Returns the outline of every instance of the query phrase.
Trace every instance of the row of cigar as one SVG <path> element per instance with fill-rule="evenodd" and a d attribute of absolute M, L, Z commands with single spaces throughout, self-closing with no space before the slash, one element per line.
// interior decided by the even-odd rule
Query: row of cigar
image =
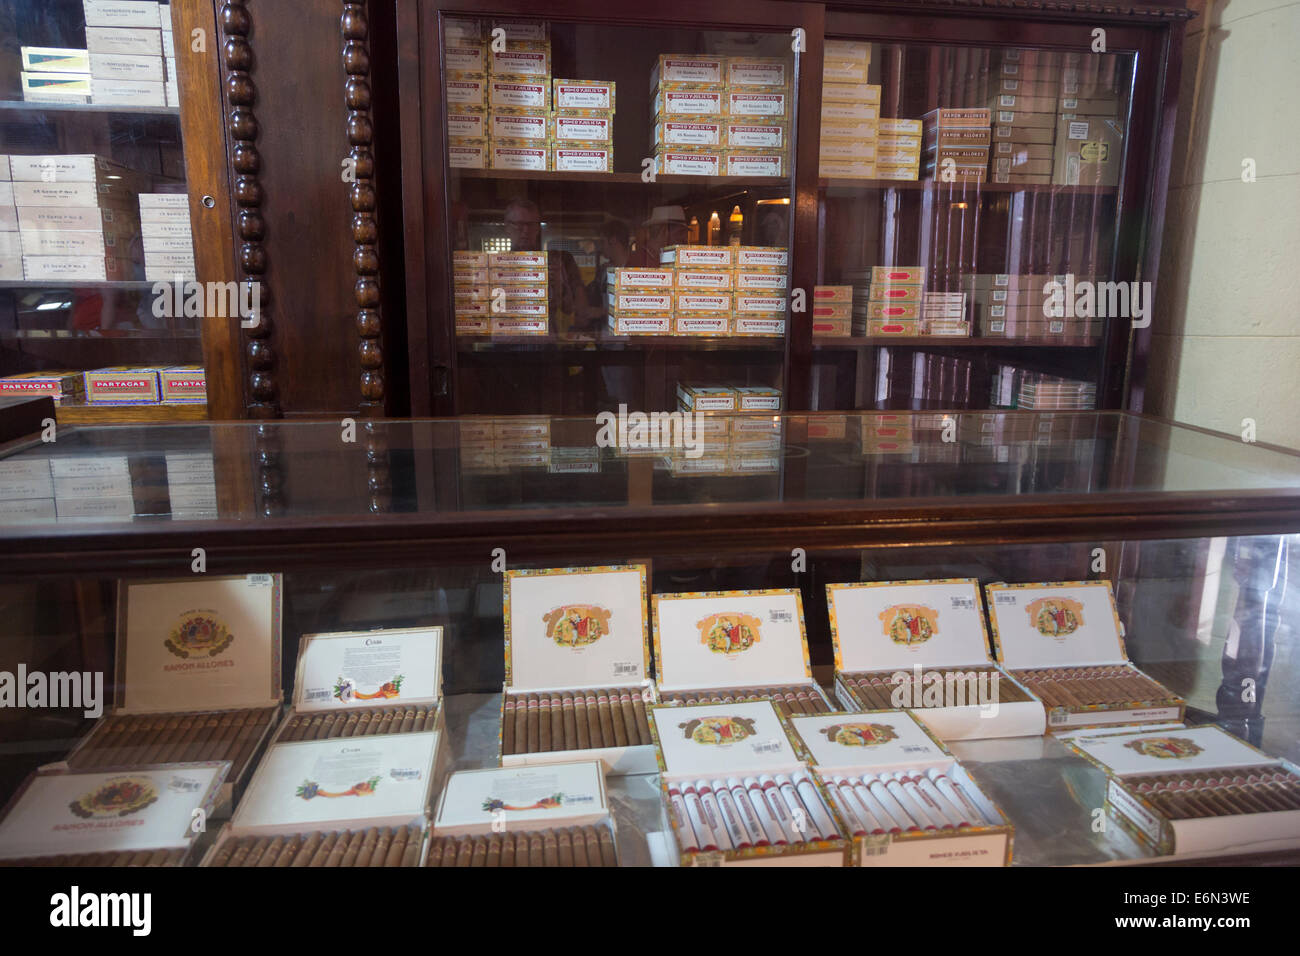
<path fill-rule="evenodd" d="M 1170 693 L 1154 681 L 1131 667 L 1103 666 L 1055 668 L 1015 671 L 1014 675 L 1049 706 L 1075 707 L 1099 704 L 1113 704 L 1150 701 L 1169 699 Z"/>
<path fill-rule="evenodd" d="M 415 707 L 377 707 L 310 715 L 300 715 L 290 718 L 279 740 L 286 741 L 314 740 L 434 730 L 438 711 L 435 705 Z"/>
<path fill-rule="evenodd" d="M 714 691 L 669 693 L 662 696 L 662 702 L 675 705 L 722 704 L 764 700 L 771 700 L 778 711 L 786 715 L 812 715 L 831 712 L 832 708 L 810 684 L 776 687 L 736 688 Z"/>
<path fill-rule="evenodd" d="M 82 747 L 69 757 L 69 765 L 78 770 L 117 766 L 133 766 L 204 761 L 231 761 L 233 777 L 252 755 L 266 728 L 278 711 L 278 707 L 210 713 L 141 715 L 130 716 L 112 715 L 104 718 Z"/>
<path fill-rule="evenodd" d="M 0 866 L 9 867 L 21 866 L 58 867 L 131 867 L 180 866 L 188 850 L 184 848 L 133 851 L 110 851 L 79 854 L 69 854 L 23 859 L 13 859 L 0 862 Z"/>
<path fill-rule="evenodd" d="M 842 839 L 830 812 L 808 773 L 800 772 L 792 775 L 673 781 L 668 784 L 669 801 L 676 821 L 679 843 L 686 852 L 726 850 Z"/>
<path fill-rule="evenodd" d="M 926 707 L 925 698 L 927 693 L 934 694 L 936 688 L 940 689 L 941 706 L 952 706 L 956 701 L 973 705 L 992 702 L 1014 703 L 1031 701 L 1032 697 L 995 668 L 981 667 L 926 669 L 918 682 L 914 673 L 908 673 L 904 676 L 890 672 L 841 674 L 841 678 L 867 709 L 900 709 L 895 700 L 906 702 L 903 706 L 919 709 Z"/>
<path fill-rule="evenodd" d="M 1000 812 L 977 790 L 959 779 L 951 779 L 938 768 L 931 768 L 925 775 L 916 770 L 856 776 L 825 774 L 827 786 L 833 785 L 854 829 L 854 835 L 950 830 L 975 826 L 998 825 L 1003 822 Z"/>
<path fill-rule="evenodd" d="M 219 867 L 412 867 L 418 864 L 423 834 L 422 825 L 414 824 L 409 826 L 368 828 L 363 830 L 323 831 L 277 836 L 250 836 L 226 840 L 208 865 Z"/>
<path fill-rule="evenodd" d="M 1300 778 L 1272 766 L 1223 769 L 1125 778 L 1124 783 L 1146 797 L 1171 819 L 1185 819 L 1268 812 L 1300 810 Z"/>
<path fill-rule="evenodd" d="M 576 826 L 515 833 L 506 832 L 475 836 L 433 838 L 425 866 L 461 867 L 612 867 L 617 865 L 614 842 L 610 830 L 604 826 Z"/>
<path fill-rule="evenodd" d="M 652 744 L 645 703 L 638 690 L 622 688 L 518 695 L 505 695 L 502 728 L 502 755 L 617 747 Z"/>

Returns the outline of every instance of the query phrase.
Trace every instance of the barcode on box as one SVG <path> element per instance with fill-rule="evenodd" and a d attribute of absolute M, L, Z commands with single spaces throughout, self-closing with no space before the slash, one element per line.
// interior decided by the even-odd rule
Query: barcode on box
<path fill-rule="evenodd" d="M 783 749 L 780 742 L 775 740 L 764 742 L 756 742 L 752 744 L 753 752 L 758 755 L 780 753 Z"/>
<path fill-rule="evenodd" d="M 633 661 L 615 661 L 613 664 L 613 676 L 617 678 L 620 677 L 635 677 L 640 675 L 640 666 L 639 662 Z"/>
<path fill-rule="evenodd" d="M 1000 593 L 995 596 L 995 603 L 998 605 L 1010 605 L 1014 606 L 1017 602 L 1017 595 L 1004 593 Z"/>
<path fill-rule="evenodd" d="M 869 857 L 885 855 L 888 851 L 888 845 L 882 845 L 876 846 L 868 845 L 864 845 L 862 849 L 862 855 Z"/>
<path fill-rule="evenodd" d="M 975 608 L 974 599 L 969 597 L 953 597 L 951 603 L 952 609 L 957 610 L 970 610 Z"/>
<path fill-rule="evenodd" d="M 861 847 L 863 857 L 870 857 L 886 855 L 889 849 L 890 839 L 888 835 L 871 835 L 863 838 Z"/>
<path fill-rule="evenodd" d="M 249 587 L 268 587 L 272 585 L 274 577 L 270 574 L 251 574 L 246 576 L 246 582 Z"/>
<path fill-rule="evenodd" d="M 770 609 L 769 616 L 771 622 L 793 623 L 793 614 L 790 610 L 782 609 Z"/>
<path fill-rule="evenodd" d="M 307 690 L 304 696 L 306 701 L 328 700 L 331 695 L 331 691 L 327 688 L 311 689 Z"/>

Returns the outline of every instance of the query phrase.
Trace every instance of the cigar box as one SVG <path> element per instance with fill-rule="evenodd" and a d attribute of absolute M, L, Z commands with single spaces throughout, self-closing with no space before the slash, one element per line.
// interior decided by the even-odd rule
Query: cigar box
<path fill-rule="evenodd" d="M 488 100 L 491 107 L 507 107 L 546 110 L 550 110 L 550 85 L 542 80 L 528 81 L 517 81 L 492 77 L 488 83 Z"/>
<path fill-rule="evenodd" d="M 741 87 L 788 89 L 790 85 L 790 69 L 786 61 L 781 58 L 735 56 L 728 58 L 726 65 L 726 84 L 731 88 Z"/>
<path fill-rule="evenodd" d="M 774 177 L 781 176 L 785 172 L 783 155 L 779 152 L 767 152 L 760 150 L 738 149 L 728 149 L 725 156 L 725 175 L 734 176 L 767 176 Z"/>
<path fill-rule="evenodd" d="M 665 290 L 627 292 L 610 289 L 606 297 L 608 311 L 612 314 L 644 313 L 659 314 L 673 311 L 673 293 Z"/>
<path fill-rule="evenodd" d="M 230 767 L 226 762 L 193 762 L 96 770 L 89 772 L 45 768 L 29 775 L 0 812 L 0 866 L 182 866 L 189 860 L 196 842 L 194 822 L 199 815 L 211 816 Z"/>
<path fill-rule="evenodd" d="M 483 111 L 461 111 L 452 109 L 447 116 L 447 135 L 455 139 L 485 139 L 488 135 L 488 128 L 489 116 Z"/>
<path fill-rule="evenodd" d="M 877 168 L 874 161 L 844 161 L 819 158 L 819 176 L 823 178 L 876 178 Z"/>
<path fill-rule="evenodd" d="M 616 85 L 614 81 L 583 80 L 572 80 L 555 78 L 552 82 L 554 106 L 556 110 L 600 110 L 612 113 L 615 109 L 615 99 Z"/>
<path fill-rule="evenodd" d="M 50 396 L 56 404 L 80 404 L 84 399 L 84 379 L 82 373 L 71 371 L 52 371 L 21 373 L 0 378 L 0 395 Z"/>
<path fill-rule="evenodd" d="M 726 95 L 726 115 L 730 117 L 764 117 L 785 118 L 789 116 L 791 97 L 787 92 L 767 91 L 729 90 Z"/>
<path fill-rule="evenodd" d="M 1014 828 L 1000 808 L 995 805 L 914 712 L 878 711 L 863 713 L 789 717 L 785 719 L 796 753 L 811 766 L 829 798 L 842 832 L 853 835 L 846 863 L 851 866 L 1010 866 Z M 851 783 L 865 775 L 885 781 L 893 776 L 905 790 L 892 806 L 866 793 L 874 806 L 860 799 Z M 897 820 L 882 820 L 895 805 L 908 812 L 918 805 L 923 820 Z M 937 783 L 930 773 L 943 776 L 944 783 Z M 860 814 L 863 807 L 871 816 L 867 820 Z M 840 780 L 850 781 L 849 787 L 838 786 Z M 886 794 L 898 792 L 891 784 Z M 924 778 L 930 785 L 916 786 Z"/>
<path fill-rule="evenodd" d="M 783 150 L 787 147 L 785 125 L 781 123 L 763 124 L 754 124 L 739 122 L 726 122 L 723 127 L 723 142 L 730 149 Z"/>
<path fill-rule="evenodd" d="M 448 152 L 449 164 L 451 168 L 473 168 L 477 169 L 488 168 L 489 162 L 489 149 L 487 140 L 469 140 L 457 141 L 453 140 L 448 143 Z"/>
<path fill-rule="evenodd" d="M 659 767 L 665 838 L 672 864 L 684 866 L 773 865 L 843 867 L 848 857 L 849 841 L 835 817 L 824 788 L 798 756 L 771 700 L 651 708 Z M 806 776 L 811 809 L 797 790 L 793 802 L 787 802 L 777 781 Z M 738 790 L 746 802 L 736 799 Z"/>
<path fill-rule="evenodd" d="M 527 80 L 540 79 L 550 86 L 550 54 L 546 48 L 525 49 L 509 48 L 498 50 L 489 47 L 488 56 L 488 73 L 494 77 L 504 77 Z"/>
<path fill-rule="evenodd" d="M 481 43 L 461 42 L 453 43 L 449 41 L 444 50 L 444 59 L 448 75 L 452 77 L 484 76 L 488 70 L 487 48 Z"/>
<path fill-rule="evenodd" d="M 736 292 L 784 292 L 788 286 L 788 277 L 784 272 L 768 271 L 761 271 L 740 268 L 736 270 L 734 276 Z"/>
<path fill-rule="evenodd" d="M 1035 128 L 1015 127 L 1007 125 L 994 125 L 992 129 L 992 138 L 994 142 L 1007 141 L 1024 144 L 1051 145 L 1055 140 L 1055 128 Z"/>
<path fill-rule="evenodd" d="M 652 109 L 655 123 L 678 119 L 688 119 L 692 117 L 722 117 L 726 111 L 726 96 L 722 90 L 696 89 L 673 90 L 660 88 L 655 91 Z"/>
<path fill-rule="evenodd" d="M 649 314 L 637 313 L 625 315 L 608 314 L 608 324 L 611 332 L 618 335 L 655 334 L 671 334 L 673 330 L 673 320 L 671 311 L 659 314 Z"/>
<path fill-rule="evenodd" d="M 727 269 L 737 265 L 730 246 L 679 245 L 665 247 L 660 254 L 660 266 L 673 266 L 684 268 Z"/>
<path fill-rule="evenodd" d="M 1086 728 L 1131 723 L 1181 722 L 1186 702 L 1143 673 L 1127 659 L 1122 630 L 1109 580 L 1032 584 L 989 584 L 985 589 L 989 612 L 993 647 L 999 664 L 1047 706 L 1047 730 Z M 1110 681 L 1112 673 L 1128 683 L 1115 689 L 1124 692 L 1136 681 L 1146 689 L 1139 699 L 1102 702 L 1094 692 L 1079 690 L 1066 675 L 1093 668 L 1101 681 Z M 1034 672 L 1049 674 L 1066 683 L 1063 689 L 1050 684 L 1043 689 L 1031 678 Z"/>
<path fill-rule="evenodd" d="M 613 119 L 612 114 L 601 116 L 596 115 L 586 116 L 578 116 L 559 114 L 553 120 L 553 139 L 558 143 L 580 142 L 585 143 L 611 143 L 613 138 Z"/>
<path fill-rule="evenodd" d="M 679 149 L 657 149 L 655 155 L 656 171 L 663 174 L 717 176 L 722 174 L 725 153 L 721 151 L 709 151 L 697 148 L 686 147 Z"/>
<path fill-rule="evenodd" d="M 724 134 L 725 124 L 720 120 L 691 122 L 685 121 L 668 121 L 654 125 L 652 145 L 678 147 L 687 146 L 710 147 L 716 149 L 724 145 Z"/>
<path fill-rule="evenodd" d="M 875 120 L 879 118 L 879 105 L 872 103 L 844 102 L 829 101 L 824 98 L 821 110 L 821 118 L 823 123 L 830 121 L 852 121 Z"/>
<path fill-rule="evenodd" d="M 467 76 L 463 77 L 449 76 L 445 84 L 445 98 L 448 109 L 485 111 L 488 104 L 488 88 L 486 79 L 481 76 Z"/>
<path fill-rule="evenodd" d="M 735 273 L 729 269 L 720 269 L 714 270 L 681 268 L 676 270 L 667 270 L 673 277 L 673 287 L 679 291 L 702 292 L 715 292 L 730 293 L 734 287 Z"/>
<path fill-rule="evenodd" d="M 206 404 L 207 398 L 205 369 L 201 366 L 176 366 L 160 370 L 159 377 L 161 401 L 165 404 Z"/>
<path fill-rule="evenodd" d="M 221 785 L 216 811 L 226 816 L 251 775 L 255 758 L 270 737 L 281 708 L 281 575 L 249 574 L 185 580 L 119 581 L 114 705 L 75 746 L 66 763 L 76 771 L 108 767 L 230 758 L 231 769 Z"/>
<path fill-rule="evenodd" d="M 551 151 L 549 145 L 522 145 L 529 141 L 519 140 L 511 140 L 506 143 L 492 139 L 489 151 L 491 168 L 541 171 L 550 169 Z"/>
<path fill-rule="evenodd" d="M 875 140 L 878 136 L 878 120 L 873 118 L 853 119 L 832 119 L 823 117 L 821 123 L 821 141 L 846 140 L 857 142 L 868 140 Z"/>
<path fill-rule="evenodd" d="M 505 575 L 505 666 L 499 758 L 502 767 L 598 759 L 613 774 L 652 773 L 656 764 L 643 710 L 657 699 L 650 673 L 646 603 L 648 568 L 643 564 L 623 566 L 511 570 Z"/>
<path fill-rule="evenodd" d="M 726 57 L 660 54 L 651 70 L 649 86 L 652 90 L 662 83 L 710 84 L 721 88 L 725 81 Z"/>
<path fill-rule="evenodd" d="M 599 760 L 561 762 L 545 766 L 519 766 L 480 770 L 462 770 L 451 775 L 439 800 L 433 824 L 428 866 L 609 866 L 618 866 L 616 823 L 605 788 L 604 770 Z M 596 845 L 588 847 L 588 838 L 594 837 Z M 575 851 L 585 862 L 574 861 Z"/>
<path fill-rule="evenodd" d="M 916 319 L 867 319 L 865 323 L 865 336 L 915 336 L 920 334 L 920 322 Z"/>
<path fill-rule="evenodd" d="M 812 713 L 831 709 L 831 704 L 813 678 L 808 653 L 800 593 L 791 589 L 655 594 L 652 599 L 655 669 L 660 696 L 665 703 L 680 704 L 726 696 L 765 699 L 781 694 L 780 708 Z"/>
<path fill-rule="evenodd" d="M 686 316 L 696 315 L 705 316 L 720 313 L 729 315 L 735 307 L 735 297 L 729 292 L 714 293 L 700 292 L 678 292 L 674 297 L 673 307 L 676 314 Z"/>
<path fill-rule="evenodd" d="M 278 742 L 269 747 L 230 822 L 222 828 L 200 866 L 226 866 L 242 841 L 281 842 L 278 847 L 316 845 L 332 832 L 343 831 L 360 848 L 368 838 L 377 843 L 381 832 L 391 837 L 394 827 L 423 842 L 433 801 L 449 759 L 441 730 L 389 735 Z M 375 850 L 372 842 L 363 862 L 354 852 L 331 865 L 370 865 Z M 417 865 L 423 854 L 412 853 L 396 865 Z M 306 866 L 306 857 L 294 865 Z"/>
<path fill-rule="evenodd" d="M 918 720 L 943 740 L 1042 735 L 1045 725 L 1045 710 L 989 654 L 983 610 L 976 579 L 947 580 L 827 584 L 827 595 L 835 660 L 835 693 L 840 702 L 850 710 L 873 710 L 886 706 L 913 709 Z M 876 685 L 869 691 L 860 688 L 862 680 Z M 883 439 L 898 436 L 876 434 Z"/>
<path fill-rule="evenodd" d="M 824 82 L 822 100 L 824 104 L 828 103 L 851 104 L 868 104 L 878 106 L 880 102 L 881 92 L 880 85 L 857 82 Z"/>
<path fill-rule="evenodd" d="M 1180 857 L 1257 853 L 1300 847 L 1300 769 L 1294 763 L 1268 755 L 1214 725 L 1189 728 L 1169 727 L 1145 731 L 1074 736 L 1067 744 L 1107 774 L 1106 810 L 1131 832 L 1164 855 Z"/>
<path fill-rule="evenodd" d="M 1052 174 L 1052 183 L 1068 185 L 1117 186 L 1123 159 L 1123 130 L 1117 120 L 1084 116 L 1073 118 L 1062 116 L 1056 128 L 1056 144 Z"/>
<path fill-rule="evenodd" d="M 735 264 L 737 269 L 754 270 L 785 271 L 789 265 L 789 250 L 783 247 L 753 246 L 740 246 L 735 249 Z"/>
<path fill-rule="evenodd" d="M 696 314 L 682 314 L 674 313 L 673 334 L 684 335 L 727 335 L 731 330 L 731 317 L 729 313 Z"/>
<path fill-rule="evenodd" d="M 617 294 L 630 291 L 641 292 L 653 292 L 673 289 L 675 274 L 672 268 L 623 268 L 611 269 L 607 289 Z"/>
<path fill-rule="evenodd" d="M 1052 130 L 1056 128 L 1058 118 L 1056 112 L 1036 112 L 1017 110 L 997 110 L 993 112 L 992 121 L 993 128 L 1004 127 L 1009 127 L 1014 130 L 1029 129 L 1041 129 Z"/>

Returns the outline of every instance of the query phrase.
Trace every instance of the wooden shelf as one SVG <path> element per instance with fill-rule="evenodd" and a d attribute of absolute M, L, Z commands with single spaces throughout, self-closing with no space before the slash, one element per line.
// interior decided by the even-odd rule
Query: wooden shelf
<path fill-rule="evenodd" d="M 106 406 L 65 405 L 56 407 L 56 421 L 61 424 L 102 425 L 167 423 L 172 422 L 193 422 L 206 421 L 208 417 L 207 405 L 155 405 L 118 407 Z"/>
<path fill-rule="evenodd" d="M 180 107 L 137 106 L 109 104 L 58 103 L 20 100 L 0 100 L 0 110 L 13 110 L 121 114 L 166 115 L 180 117 Z"/>
<path fill-rule="evenodd" d="M 608 173 L 588 172 L 470 169 L 450 169 L 451 174 L 470 179 L 547 181 L 561 181 L 599 184 L 656 185 L 687 185 L 708 187 L 772 187 L 789 188 L 790 182 L 788 177 L 691 176 L 685 175 L 657 175 L 653 183 L 643 183 L 640 172 L 612 172 Z"/>
<path fill-rule="evenodd" d="M 156 283 L 152 281 L 142 280 L 52 280 L 0 280 L 0 289 L 104 289 L 130 291 L 143 290 L 151 290 Z"/>
<path fill-rule="evenodd" d="M 957 181 L 949 183 L 929 179 L 913 180 L 894 180 L 843 178 L 818 180 L 820 190 L 830 188 L 927 190 L 931 188 L 956 194 L 967 195 L 974 193 L 1041 192 L 1065 194 L 1104 195 L 1117 193 L 1117 186 L 1075 186 L 1051 184 L 1028 184 L 1018 183 L 1008 184 L 985 182 L 969 182 Z"/>
<path fill-rule="evenodd" d="M 456 339 L 458 352 L 483 353 L 499 350 L 510 351 L 551 350 L 605 351 L 629 351 L 660 348 L 697 351 L 754 350 L 776 351 L 784 348 L 785 340 L 783 336 L 732 335 L 722 336 L 688 335 L 617 335 L 581 336 L 560 334 L 504 336 L 457 334 Z"/>
<path fill-rule="evenodd" d="M 813 336 L 813 350 L 852 349 L 865 349 L 886 346 L 927 347 L 1002 348 L 1044 347 L 1067 348 L 1092 348 L 1100 344 L 1100 339 L 1094 338 L 1084 339 L 1060 337 L 1044 338 L 970 337 L 956 336 L 927 335 L 923 336 L 877 336 L 871 337 Z"/>

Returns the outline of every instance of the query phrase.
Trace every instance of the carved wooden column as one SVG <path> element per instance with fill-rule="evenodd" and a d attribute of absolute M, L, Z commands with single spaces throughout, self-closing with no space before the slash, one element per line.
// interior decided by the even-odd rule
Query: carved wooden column
<path fill-rule="evenodd" d="M 348 109 L 347 126 L 350 167 L 353 177 L 349 190 L 353 214 L 351 229 L 355 246 L 352 259 L 356 277 L 354 292 L 357 309 L 354 322 L 359 336 L 358 355 L 361 368 L 360 383 L 360 410 L 362 415 L 380 417 L 386 414 L 377 240 L 376 195 L 374 184 L 373 127 L 371 117 L 369 26 L 364 2 L 344 2 L 340 26 L 343 39 L 343 63 L 346 74 L 345 103 Z"/>
<path fill-rule="evenodd" d="M 272 325 L 268 310 L 269 290 L 263 279 L 267 269 L 267 257 L 264 247 L 265 223 L 261 210 L 263 196 L 259 181 L 260 157 L 256 145 L 258 126 L 253 109 L 256 98 L 256 89 L 250 74 L 253 63 L 253 51 L 249 39 L 252 24 L 245 0 L 230 0 L 221 7 L 220 24 L 223 35 L 224 82 L 227 105 L 227 127 L 231 142 L 232 164 L 235 172 L 234 195 L 237 206 L 236 229 L 239 239 L 238 258 L 241 284 L 254 283 L 260 295 L 256 326 L 245 329 L 248 376 L 248 411 L 252 417 L 271 418 L 281 415 L 275 376 L 275 356 L 270 341 Z"/>

